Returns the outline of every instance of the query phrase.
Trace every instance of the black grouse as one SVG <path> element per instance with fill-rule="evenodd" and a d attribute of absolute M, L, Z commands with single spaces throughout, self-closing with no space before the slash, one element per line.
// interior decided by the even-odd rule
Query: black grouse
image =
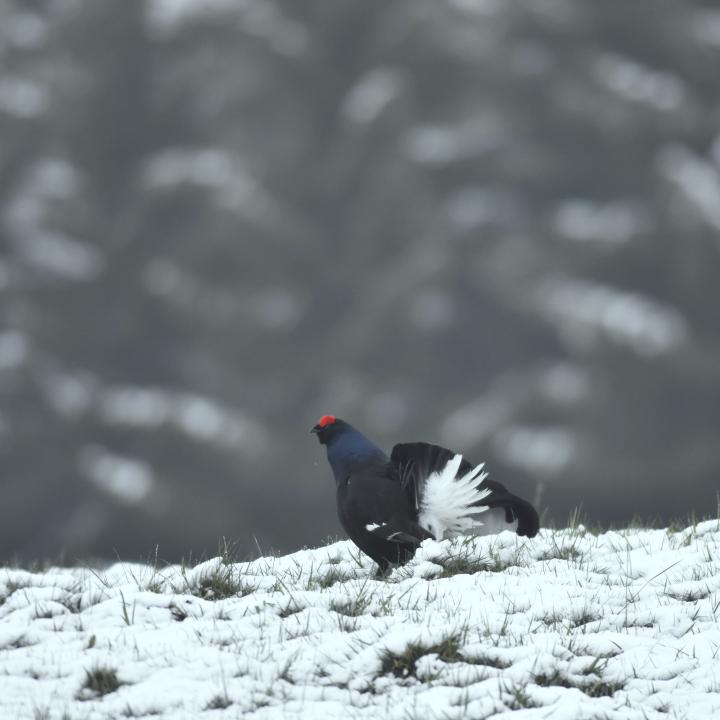
<path fill-rule="evenodd" d="M 351 540 L 378 564 L 378 574 L 385 574 L 390 566 L 407 562 L 424 539 L 456 535 L 479 523 L 474 517 L 490 508 L 503 507 L 507 523 L 517 520 L 517 535 L 535 537 L 539 528 L 538 514 L 531 504 L 510 493 L 499 483 L 487 479 L 482 465 L 474 466 L 460 455 L 440 446 L 419 442 L 394 445 L 390 457 L 350 424 L 330 415 L 324 415 L 311 430 L 325 446 L 336 484 L 338 513 L 341 524 Z"/>

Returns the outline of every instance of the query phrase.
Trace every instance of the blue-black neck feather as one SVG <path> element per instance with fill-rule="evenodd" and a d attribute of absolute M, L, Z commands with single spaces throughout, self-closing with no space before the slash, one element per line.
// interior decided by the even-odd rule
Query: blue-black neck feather
<path fill-rule="evenodd" d="M 337 484 L 341 483 L 350 476 L 353 471 L 371 465 L 388 463 L 389 459 L 384 452 L 361 433 L 347 423 L 345 428 L 330 439 L 326 446 L 328 460 L 331 466 Z"/>

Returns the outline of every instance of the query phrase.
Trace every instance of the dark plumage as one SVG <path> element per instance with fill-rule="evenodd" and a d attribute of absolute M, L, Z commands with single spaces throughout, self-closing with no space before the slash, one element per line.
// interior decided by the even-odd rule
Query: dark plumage
<path fill-rule="evenodd" d="M 326 449 L 336 484 L 338 513 L 341 524 L 352 541 L 378 564 L 380 573 L 386 572 L 389 566 L 407 562 L 424 539 L 456 534 L 476 523 L 474 516 L 490 508 L 502 507 L 507 522 L 517 521 L 517 535 L 535 537 L 539 528 L 538 514 L 529 503 L 510 493 L 499 483 L 486 479 L 481 466 L 475 467 L 459 455 L 443 447 L 422 442 L 399 444 L 393 448 L 390 457 L 350 424 L 330 415 L 322 417 L 312 430 Z"/>

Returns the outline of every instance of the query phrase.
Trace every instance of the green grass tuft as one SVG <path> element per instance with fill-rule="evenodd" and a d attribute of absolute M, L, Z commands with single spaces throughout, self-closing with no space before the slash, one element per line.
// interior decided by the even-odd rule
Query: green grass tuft
<path fill-rule="evenodd" d="M 439 643 L 431 645 L 416 644 L 412 643 L 407 646 L 403 652 L 397 653 L 386 651 L 382 657 L 381 675 L 390 674 L 403 678 L 411 676 L 416 677 L 417 661 L 422 657 L 427 655 L 436 654 L 441 661 L 448 663 L 458 662 L 464 660 L 459 652 L 460 644 L 460 638 L 455 635 L 450 635 Z"/>
<path fill-rule="evenodd" d="M 473 575 L 479 572 L 491 571 L 495 571 L 495 566 L 489 563 L 484 558 L 475 558 L 465 554 L 462 554 L 457 556 L 453 556 L 441 562 L 443 570 L 436 578 L 447 578 L 462 574 Z"/>
<path fill-rule="evenodd" d="M 364 614 L 370 603 L 370 598 L 361 595 L 353 599 L 335 599 L 330 602 L 329 609 L 339 614 L 350 617 L 356 617 Z"/>
<path fill-rule="evenodd" d="M 220 600 L 235 597 L 242 597 L 252 593 L 255 589 L 238 578 L 232 566 L 222 564 L 210 573 L 201 578 L 197 584 L 189 588 L 190 593 L 205 600 Z"/>
<path fill-rule="evenodd" d="M 509 696 L 507 700 L 503 699 L 506 706 L 511 710 L 515 711 L 540 707 L 542 706 L 532 700 L 523 687 L 516 685 L 506 690 Z"/>
<path fill-rule="evenodd" d="M 586 676 L 581 679 L 575 679 L 568 676 L 562 672 L 556 669 L 551 674 L 541 673 L 533 676 L 533 680 L 534 684 L 544 687 L 554 687 L 575 688 L 579 690 L 590 697 L 600 697 L 611 696 L 616 692 L 623 689 L 624 685 L 621 683 L 607 681 L 596 675 L 592 677 L 588 675 L 588 670 L 583 674 Z"/>
<path fill-rule="evenodd" d="M 467 664 L 486 667 L 491 667 L 497 669 L 508 669 L 513 663 L 486 654 L 470 656 L 463 653 L 461 660 Z"/>
<path fill-rule="evenodd" d="M 221 710 L 229 707 L 232 703 L 227 695 L 222 695 L 218 694 L 211 699 L 208 703 L 206 707 L 207 710 Z"/>
<path fill-rule="evenodd" d="M 116 670 L 111 668 L 99 666 L 86 671 L 86 676 L 81 689 L 94 696 L 99 697 L 114 692 L 119 688 L 121 684 L 118 678 Z"/>

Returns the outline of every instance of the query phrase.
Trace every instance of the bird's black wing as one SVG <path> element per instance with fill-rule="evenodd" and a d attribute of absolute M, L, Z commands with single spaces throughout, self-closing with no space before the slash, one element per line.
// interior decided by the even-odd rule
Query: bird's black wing
<path fill-rule="evenodd" d="M 422 442 L 396 444 L 392 451 L 390 461 L 396 476 L 408 494 L 415 508 L 419 509 L 422 498 L 424 482 L 431 473 L 442 471 L 450 460 L 454 458 L 457 453 L 440 446 Z M 500 507 L 504 509 L 506 522 L 510 523 L 517 520 L 517 535 L 534 537 L 539 529 L 539 517 L 533 506 L 528 502 L 508 492 L 502 484 L 485 478 L 479 487 L 491 490 L 491 494 L 482 500 L 481 504 L 493 508 Z M 472 470 L 474 466 L 464 456 L 457 474 L 462 475 Z"/>
<path fill-rule="evenodd" d="M 392 450 L 390 461 L 394 474 L 407 494 L 414 509 L 418 511 L 421 503 L 426 479 L 433 473 L 443 470 L 449 460 L 452 460 L 455 454 L 448 450 L 439 446 L 421 442 L 396 444 Z M 461 469 L 462 473 L 466 462 L 463 458 Z"/>

